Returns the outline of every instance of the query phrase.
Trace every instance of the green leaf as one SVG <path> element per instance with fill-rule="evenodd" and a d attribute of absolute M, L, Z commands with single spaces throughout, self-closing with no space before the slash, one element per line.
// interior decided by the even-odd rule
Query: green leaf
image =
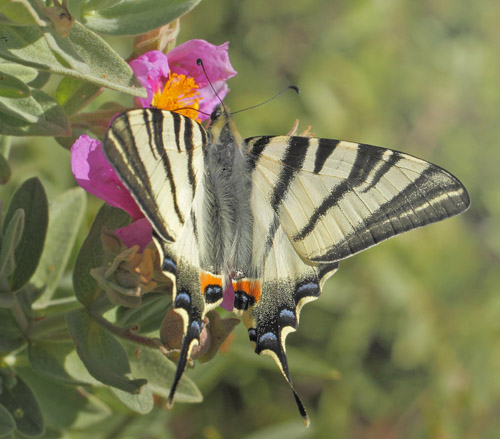
<path fill-rule="evenodd" d="M 24 82 L 13 76 L 7 73 L 2 69 L 0 72 L 0 97 L 4 97 L 8 98 L 17 99 L 27 97 L 29 97 L 30 93 L 30 89 Z"/>
<path fill-rule="evenodd" d="M 70 135 L 71 131 L 70 122 L 61 106 L 57 105 L 57 101 L 41 90 L 31 89 L 30 96 L 17 99 L 8 98 L 0 96 L 0 134 L 6 135 L 23 136 L 65 136 Z"/>
<path fill-rule="evenodd" d="M 100 93 L 101 87 L 91 83 L 70 77 L 65 77 L 59 84 L 56 93 L 56 98 L 59 103 L 64 109 L 69 116 L 77 112 L 83 108 Z"/>
<path fill-rule="evenodd" d="M 35 24 L 43 27 L 46 24 L 39 16 L 36 10 L 28 0 L 0 0 L 0 13 L 4 16 L 9 19 L 17 25 L 25 26 Z"/>
<path fill-rule="evenodd" d="M 75 346 L 73 342 L 47 341 L 32 341 L 28 347 L 28 358 L 33 369 L 39 373 L 51 379 L 70 384 L 89 384 L 94 386 L 102 384 L 91 376 L 78 356 L 75 350 Z"/>
<path fill-rule="evenodd" d="M 99 296 L 100 289 L 96 281 L 90 274 L 91 269 L 102 266 L 104 262 L 104 255 L 101 240 L 101 231 L 104 226 L 111 230 L 126 226 L 130 221 L 130 216 L 120 209 L 114 208 L 104 204 L 99 211 L 92 225 L 88 235 L 80 250 L 76 260 L 73 275 L 73 283 L 76 297 L 83 305 L 88 306 Z"/>
<path fill-rule="evenodd" d="M 78 355 L 91 375 L 102 383 L 134 394 L 138 394 L 143 386 L 148 382 L 144 379 L 135 379 L 129 380 L 127 376 L 130 374 L 130 367 L 126 353 L 122 346 L 112 335 L 91 319 L 85 310 L 75 310 L 68 313 L 67 317 L 68 327 L 75 343 Z"/>
<path fill-rule="evenodd" d="M 201 0 L 143 0 L 139 2 L 132 0 L 122 0 L 110 2 L 106 1 L 84 3 L 82 7 L 80 20 L 90 29 L 100 33 L 115 35 L 138 35 L 162 26 L 174 20 L 194 8 Z"/>
<path fill-rule="evenodd" d="M 28 347 L 28 358 L 33 369 L 45 376 L 62 382 L 77 384 L 82 383 L 70 375 L 64 366 L 65 357 L 76 348 L 72 342 L 65 343 L 44 341 L 32 341 Z"/>
<path fill-rule="evenodd" d="M 138 349 L 138 346 L 124 340 L 123 345 L 128 355 L 133 374 L 137 376 L 144 376 L 148 381 L 147 387 L 154 393 L 164 398 L 168 398 L 175 373 L 176 365 L 162 354 L 159 350 L 150 348 L 144 348 Z M 200 391 L 193 381 L 184 374 L 177 388 L 175 396 L 175 400 L 179 402 L 192 403 L 197 403 L 202 401 L 203 397 Z"/>
<path fill-rule="evenodd" d="M 0 184 L 5 184 L 10 178 L 11 174 L 11 170 L 9 165 L 5 157 L 0 152 Z"/>
<path fill-rule="evenodd" d="M 32 282 L 37 288 L 44 289 L 41 297 L 37 300 L 37 304 L 43 304 L 50 300 L 55 291 L 67 265 L 81 223 L 85 212 L 87 198 L 84 191 L 80 188 L 75 188 L 67 191 L 57 197 L 54 201 L 50 203 L 49 209 L 50 213 L 47 234 L 44 249 L 37 268 L 32 278 Z"/>
<path fill-rule="evenodd" d="M 21 64 L 49 72 L 73 77 L 81 80 L 90 82 L 98 86 L 113 89 L 134 96 L 146 97 L 146 92 L 134 75 L 129 65 L 100 37 L 78 22 L 74 22 L 67 37 L 63 37 L 47 27 L 43 28 L 32 26 L 25 27 L 7 26 L 2 26 L 2 34 L 7 39 L 0 44 L 0 57 Z"/>
<path fill-rule="evenodd" d="M 16 376 L 15 385 L 11 386 L 5 385 L 0 395 L 0 404 L 4 406 L 10 413 L 13 417 L 15 421 L 17 429 L 22 434 L 33 437 L 42 435 L 44 431 L 44 423 L 40 407 L 33 393 L 21 377 Z"/>
<path fill-rule="evenodd" d="M 39 72 L 34 68 L 22 65 L 16 63 L 2 62 L 1 67 L 1 71 L 15 77 L 22 82 L 27 84 L 36 79 Z"/>
<path fill-rule="evenodd" d="M 22 332 L 12 314 L 8 309 L 0 309 L 0 353 L 8 353 L 20 348 L 25 344 L 26 340 Z"/>
<path fill-rule="evenodd" d="M 286 422 L 272 425 L 251 433 L 251 434 L 244 436 L 244 439 L 280 439 L 284 438 L 291 439 L 304 439 L 312 437 L 312 433 L 311 430 L 304 428 L 304 424 L 300 421 L 288 421 Z"/>
<path fill-rule="evenodd" d="M 16 259 L 15 252 L 22 238 L 24 228 L 25 216 L 24 210 L 22 208 L 14 209 L 11 216 L 5 218 L 2 242 L 0 252 L 0 278 L 5 278 L 9 277 L 14 273 L 16 265 Z M 0 292 L 4 293 L 7 291 L 2 291 Z"/>
<path fill-rule="evenodd" d="M 139 394 L 131 394 L 112 387 L 111 390 L 114 395 L 126 406 L 130 409 L 140 414 L 147 414 L 152 410 L 154 406 L 154 402 L 153 395 L 150 389 L 146 385 Z"/>
<path fill-rule="evenodd" d="M 0 403 L 0 437 L 3 437 L 13 432 L 16 428 L 16 424 L 14 418 L 10 412 Z"/>
<path fill-rule="evenodd" d="M 17 367 L 16 371 L 30 387 L 39 402 L 45 420 L 48 426 L 59 429 L 78 428 L 84 417 L 87 424 L 90 421 L 98 422 L 104 419 L 110 415 L 111 411 L 106 405 L 92 397 L 82 389 L 48 379 L 28 367 Z"/>
<path fill-rule="evenodd" d="M 16 266 L 13 274 L 10 280 L 12 290 L 16 290 L 20 288 L 29 281 L 36 269 L 43 249 L 47 229 L 48 217 L 48 204 L 45 192 L 41 183 L 37 178 L 31 178 L 23 183 L 21 187 L 16 191 L 10 203 L 5 222 L 8 223 L 17 209 L 23 209 L 25 217 L 24 222 L 24 230 L 20 241 L 15 251 L 15 260 Z"/>

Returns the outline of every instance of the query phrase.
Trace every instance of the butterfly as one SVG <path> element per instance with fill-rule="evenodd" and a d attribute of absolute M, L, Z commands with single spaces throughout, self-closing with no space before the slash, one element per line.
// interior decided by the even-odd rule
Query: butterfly
<path fill-rule="evenodd" d="M 183 340 L 169 399 L 170 405 L 193 347 L 198 344 L 205 314 L 222 303 L 224 290 L 234 289 L 233 311 L 242 317 L 256 353 L 269 355 L 275 360 L 292 391 L 305 425 L 309 423 L 307 412 L 293 385 L 286 357 L 285 338 L 298 327 L 300 310 L 308 302 L 317 299 L 326 280 L 337 270 L 340 261 L 395 235 L 456 215 L 466 210 L 470 203 L 467 191 L 458 179 L 440 167 L 402 152 L 369 145 L 329 139 L 294 136 L 262 136 L 242 140 L 230 115 L 220 106 L 212 115 L 208 130 L 192 119 L 176 113 L 152 108 L 131 110 L 116 117 L 105 136 L 103 148 L 107 158 L 153 227 L 153 238 L 160 256 L 163 271 L 173 282 L 173 307 L 183 320 Z"/>

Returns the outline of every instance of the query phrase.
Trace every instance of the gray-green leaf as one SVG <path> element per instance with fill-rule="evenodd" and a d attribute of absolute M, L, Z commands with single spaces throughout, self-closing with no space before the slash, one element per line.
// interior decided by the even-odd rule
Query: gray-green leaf
<path fill-rule="evenodd" d="M 136 35 L 144 33 L 162 26 L 174 20 L 194 8 L 201 0 L 143 0 L 139 2 L 132 0 L 121 0 L 112 2 L 105 1 L 95 2 L 83 2 L 82 6 L 80 19 L 88 28 L 100 33 L 116 35 Z"/>
<path fill-rule="evenodd" d="M 2 35 L 6 38 L 0 46 L 0 56 L 7 60 L 53 73 L 69 76 L 90 82 L 96 85 L 113 89 L 130 95 L 145 97 L 147 93 L 134 76 L 131 68 L 102 38 L 76 21 L 71 28 L 68 37 L 63 37 L 47 27 L 27 26 L 23 27 L 2 25 Z"/>
<path fill-rule="evenodd" d="M 90 318 L 85 309 L 71 311 L 67 316 L 68 327 L 75 343 L 78 355 L 91 375 L 102 383 L 122 390 L 134 394 L 138 394 L 143 386 L 148 383 L 146 379 L 130 379 L 126 376 L 130 374 L 130 367 L 126 352 L 115 337 Z"/>
<path fill-rule="evenodd" d="M 18 98 L 12 98 L 0 96 L 0 134 L 4 135 L 25 136 L 68 136 L 71 132 L 71 128 L 69 120 L 62 107 L 57 104 L 57 101 L 41 90 L 31 88 L 29 96 Z"/>
<path fill-rule="evenodd" d="M 38 288 L 43 289 L 43 293 L 37 301 L 37 304 L 43 304 L 50 300 L 55 291 L 67 264 L 85 211 L 86 203 L 86 196 L 84 191 L 80 188 L 75 188 L 67 191 L 57 197 L 54 201 L 50 203 L 50 215 L 47 234 L 42 255 L 36 271 L 32 279 L 32 283 Z"/>
<path fill-rule="evenodd" d="M 16 376 L 15 385 L 11 387 L 4 385 L 3 390 L 0 394 L 0 404 L 4 406 L 10 413 L 13 417 L 16 423 L 17 430 L 21 433 L 28 436 L 34 437 L 42 435 L 45 429 L 41 411 L 37 401 L 31 390 L 19 376 Z"/>
<path fill-rule="evenodd" d="M 5 223 L 9 223 L 17 209 L 24 209 L 24 230 L 20 241 L 15 250 L 15 268 L 10 280 L 11 289 L 16 290 L 20 288 L 29 281 L 36 269 L 43 249 L 48 221 L 48 204 L 45 192 L 41 183 L 38 178 L 31 178 L 24 182 L 22 186 L 17 190 L 12 199 L 5 219 Z"/>

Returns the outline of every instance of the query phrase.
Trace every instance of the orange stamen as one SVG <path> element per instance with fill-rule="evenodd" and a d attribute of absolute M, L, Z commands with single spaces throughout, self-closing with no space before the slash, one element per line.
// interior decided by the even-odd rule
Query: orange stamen
<path fill-rule="evenodd" d="M 154 93 L 151 105 L 162 110 L 174 111 L 196 120 L 199 122 L 199 103 L 201 96 L 197 90 L 198 86 L 192 77 L 187 77 L 183 74 L 169 73 L 168 79 L 163 89 Z"/>

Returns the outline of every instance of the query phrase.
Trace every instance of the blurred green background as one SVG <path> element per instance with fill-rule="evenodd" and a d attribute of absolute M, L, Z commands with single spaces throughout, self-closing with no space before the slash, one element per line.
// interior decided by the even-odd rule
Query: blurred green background
<path fill-rule="evenodd" d="M 206 0 L 182 19 L 178 42 L 200 37 L 218 45 L 230 40 L 230 58 L 239 75 L 229 81 L 231 91 L 225 102 L 235 111 L 265 100 L 290 83 L 300 86 L 300 96 L 290 92 L 260 108 L 238 114 L 235 119 L 243 136 L 288 133 L 296 118 L 318 136 L 363 142 L 402 150 L 443 166 L 460 178 L 471 194 L 472 206 L 464 215 L 399 237 L 342 263 L 339 271 L 326 285 L 321 298 L 303 309 L 299 331 L 288 338 L 289 362 L 295 384 L 310 413 L 312 427 L 304 430 L 291 393 L 271 359 L 254 355 L 242 324 L 227 349 L 210 362 L 188 371 L 206 397 L 200 405 L 176 405 L 170 413 L 159 407 L 145 417 L 123 412 L 123 426 L 117 426 L 115 438 L 326 438 L 409 439 L 424 438 L 500 438 L 500 172 L 500 25 L 500 5 L 497 0 L 468 1 L 462 0 L 350 0 L 243 0 Z M 4 191 L 10 191 L 30 175 L 41 175 L 50 198 L 74 184 L 69 168 L 69 153 L 50 139 L 18 139 L 9 159 L 15 176 Z M 128 56 L 129 44 L 115 38 L 108 41 Z M 130 100 L 107 91 L 100 99 Z M 87 222 L 92 220 L 99 202 L 93 199 Z"/>

